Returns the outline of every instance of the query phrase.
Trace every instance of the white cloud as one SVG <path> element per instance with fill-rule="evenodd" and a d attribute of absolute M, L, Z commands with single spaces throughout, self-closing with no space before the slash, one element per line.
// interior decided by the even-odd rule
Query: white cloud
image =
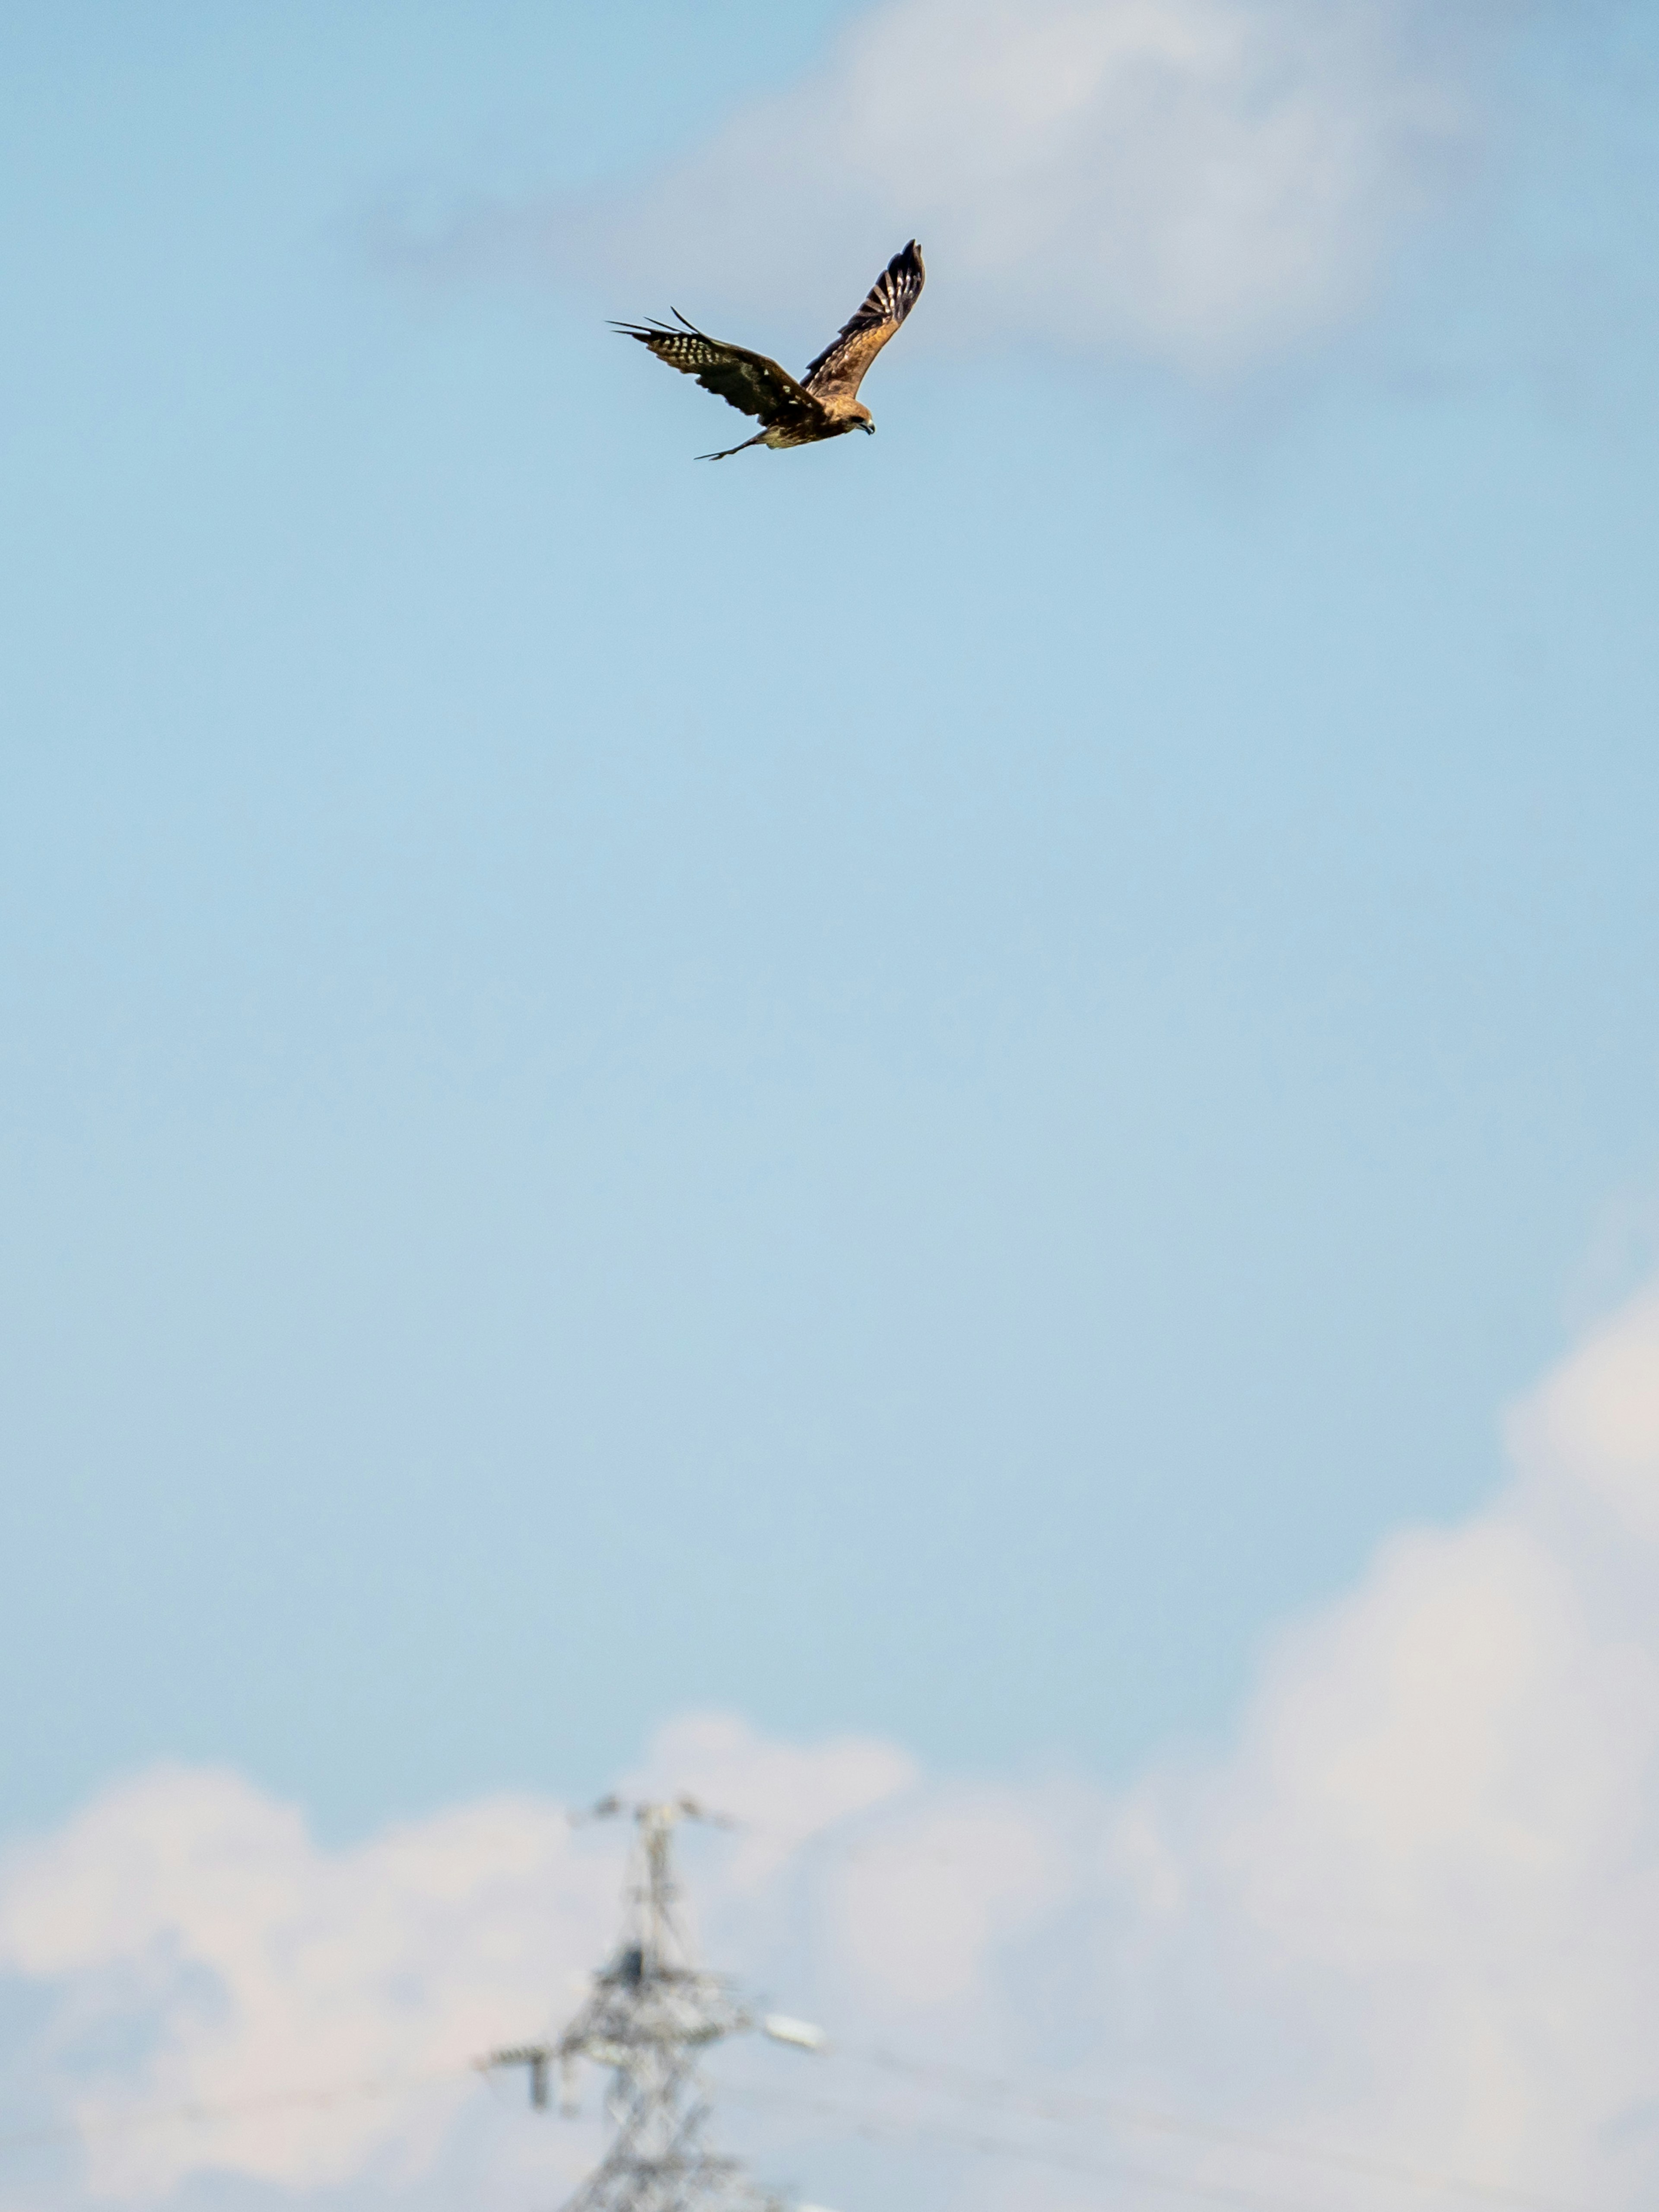
<path fill-rule="evenodd" d="M 203 2130 L 95 2131 L 106 2113 L 139 2106 L 232 2102 L 282 2090 L 371 2081 L 460 2066 L 477 2051 L 544 2027 L 550 1997 L 587 1958 L 592 1917 L 609 1907 L 610 1870 L 578 1848 L 557 1808 L 519 1799 L 488 1802 L 388 1832 L 354 1851 L 325 1853 L 312 1842 L 298 1814 L 230 1773 L 165 1768 L 106 1793 L 58 1836 L 12 1857 L 0 1895 L 0 1954 L 13 1971 L 66 1984 L 80 2033 L 125 2019 L 150 2031 L 145 2055 L 79 2088 L 73 2108 L 90 2124 L 91 2184 L 96 2192 L 161 2194 L 195 2165 L 210 2165 L 300 2187 L 338 2180 L 386 2156 L 394 2172 L 420 2166 L 452 2116 L 464 2075 L 410 2107 L 359 2098 L 298 2117 L 281 2106 L 236 2114 Z"/>
<path fill-rule="evenodd" d="M 1217 1771 L 1150 1778 L 1120 1832 L 1138 1895 L 1133 1979 L 1148 2014 L 1159 2075 L 1176 2091 L 1195 2004 L 1194 1963 L 1209 1960 L 1212 2089 L 1236 2118 L 1268 2114 L 1277 2131 L 1605 2204 L 1633 2202 L 1659 2178 L 1659 2133 L 1642 2121 L 1659 2075 L 1659 1632 L 1638 1640 L 1597 1618 L 1586 1580 L 1508 1504 L 1463 1530 L 1390 1545 L 1358 1594 L 1285 1639 L 1262 1686 L 1237 1753 Z M 1166 1975 L 1182 1993 L 1172 2007 L 1158 1994 Z"/>
<path fill-rule="evenodd" d="M 573 1826 L 561 1807 L 528 1796 L 501 1797 L 396 1827 L 344 1851 L 321 1850 L 298 1813 L 232 1772 L 165 1767 L 108 1791 L 56 1835 L 13 1853 L 0 1871 L 0 1969 L 60 1985 L 66 2004 L 55 2039 L 71 2082 L 69 2108 L 87 2128 L 90 2187 L 98 2195 L 159 2197 L 191 2171 L 214 2168 L 302 2190 L 367 2174 L 395 2185 L 427 2171 L 475 2081 L 468 2063 L 482 2052 L 546 2033 L 599 1959 L 617 1906 L 617 1838 L 607 1829 Z M 761 1741 L 739 1722 L 696 1716 L 662 1732 L 638 1785 L 691 1790 L 745 1820 L 758 1808 L 784 1814 L 787 1826 L 739 1833 L 721 1861 L 717 1893 L 746 1897 L 819 1829 L 905 1786 L 913 1769 L 892 1747 L 848 1740 L 804 1749 Z M 204 2125 L 105 2132 L 106 2119 L 139 2108 L 243 2105 Z M 290 2104 L 285 2093 L 405 2083 L 428 2081 L 418 2098 L 345 2096 L 333 2105 Z M 112 2026 L 138 2031 L 138 2051 L 89 2071 L 76 2053 L 106 2040 Z"/>
<path fill-rule="evenodd" d="M 827 2021 L 848 2055 L 800 2064 L 830 2102 L 867 2103 L 920 2128 L 965 2127 L 1339 2212 L 1403 2201 L 1379 2177 L 1216 2138 L 1089 2119 L 1067 2131 L 987 2092 L 971 2113 L 910 2079 L 856 2065 L 857 2047 L 885 2044 L 1321 2148 L 1607 2209 L 1651 2203 L 1659 2174 L 1659 1302 L 1644 1299 L 1605 1325 L 1511 1417 L 1521 1473 L 1504 1495 L 1462 1528 L 1392 1540 L 1354 1592 L 1291 1627 L 1274 1647 L 1226 1756 L 1164 1763 L 1118 1798 L 1058 1782 L 1031 1790 L 939 1784 L 884 1743 L 778 1744 L 731 1717 L 694 1717 L 664 1732 L 635 1784 L 691 1789 L 749 1824 L 696 1846 L 701 1918 L 720 1957 L 789 2008 Z M 613 1829 L 569 1830 L 552 1806 L 520 1797 L 475 1806 L 329 1853 L 294 1814 L 235 1777 L 171 1770 L 114 1791 L 11 1862 L 0 1880 L 0 1960 L 64 1991 L 60 2063 L 73 2075 L 76 2036 L 112 2020 L 145 2031 L 149 2046 L 72 2090 L 82 2108 L 242 2094 L 432 2067 L 544 2026 L 610 1936 L 621 1838 Z M 154 2197 L 209 2165 L 301 2190 L 347 2180 L 404 2189 L 449 2145 L 450 2179 L 487 2203 L 526 2203 L 528 2168 L 456 2169 L 453 2104 L 442 2098 L 239 2117 L 207 2130 L 97 2139 L 94 2189 Z M 1028 2202 L 1026 2170 L 977 2158 L 952 2182 L 952 2202 Z M 909 2201 L 915 2171 L 901 2161 L 860 2200 L 872 2212 Z M 596 2140 L 537 2122 L 568 2175 Z M 1091 2203 L 1101 2185 L 1055 2172 L 1044 2201 Z"/>
<path fill-rule="evenodd" d="M 1512 1425 L 1512 1442 L 1518 1456 L 1547 1473 L 1553 1468 L 1582 1482 L 1613 1509 L 1636 1536 L 1659 1540 L 1659 1295 L 1642 1297 L 1595 1332 L 1582 1352 L 1543 1389 Z"/>
<path fill-rule="evenodd" d="M 702 311 L 848 313 L 882 260 L 915 232 L 930 257 L 929 327 L 964 342 L 1031 337 L 1092 355 L 1144 356 L 1206 378 L 1226 374 L 1337 326 L 1371 297 L 1397 242 L 1437 199 L 1477 136 L 1468 46 L 1451 30 L 1486 22 L 1483 9 L 1427 8 L 1416 0 L 891 0 L 852 24 L 822 70 L 798 87 L 739 113 L 711 144 L 619 204 L 559 212 L 544 230 L 553 258 L 600 266 Z"/>
<path fill-rule="evenodd" d="M 842 1973 L 856 1989 L 861 2011 L 881 2016 L 984 2002 L 984 1962 L 1010 1936 L 1040 1921 L 1065 1900 L 1076 1882 L 1061 1842 L 1024 1806 L 1000 1792 L 985 1791 L 919 1806 L 905 1818 L 890 1820 L 830 1876 L 828 1899 Z"/>

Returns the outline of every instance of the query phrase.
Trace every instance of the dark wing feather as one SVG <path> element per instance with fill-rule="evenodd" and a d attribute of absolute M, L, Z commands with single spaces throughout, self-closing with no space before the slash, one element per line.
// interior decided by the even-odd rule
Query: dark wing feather
<path fill-rule="evenodd" d="M 681 373 L 694 376 L 701 386 L 768 426 L 822 416 L 823 409 L 780 364 L 757 353 L 708 337 L 682 319 L 683 329 L 658 323 L 645 325 L 617 322 L 612 327 L 643 343 L 658 358 Z"/>
<path fill-rule="evenodd" d="M 875 356 L 903 322 L 922 291 L 926 273 L 921 250 L 914 239 L 888 264 L 858 310 L 828 348 L 811 363 L 800 380 L 804 388 L 817 398 L 852 400 Z"/>

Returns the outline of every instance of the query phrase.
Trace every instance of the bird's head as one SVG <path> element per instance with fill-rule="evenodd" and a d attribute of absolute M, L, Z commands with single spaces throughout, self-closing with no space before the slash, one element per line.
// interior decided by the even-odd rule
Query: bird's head
<path fill-rule="evenodd" d="M 860 429 L 873 435 L 876 427 L 873 418 L 867 409 L 860 403 L 854 402 L 851 411 L 854 423 Z"/>

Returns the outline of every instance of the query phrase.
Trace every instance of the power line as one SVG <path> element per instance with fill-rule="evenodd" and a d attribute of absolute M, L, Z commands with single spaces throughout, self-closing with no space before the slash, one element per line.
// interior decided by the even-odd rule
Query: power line
<path fill-rule="evenodd" d="M 983 2155 L 1000 2156 L 1083 2173 L 1097 2179 L 1126 2183 L 1246 2208 L 1246 2212 L 1308 2212 L 1308 2209 L 1226 2184 L 1209 2183 L 1101 2160 L 1060 2148 L 1024 2145 L 937 2124 L 864 2113 L 833 2100 L 781 2092 L 725 2087 L 721 2094 L 743 2102 L 791 2107 L 837 2120 L 858 2135 L 879 2142 L 931 2142 Z"/>
<path fill-rule="evenodd" d="M 1422 2191 L 1467 2195 L 1517 2208 L 1517 2212 L 1583 2212 L 1583 2208 L 1514 2187 L 1404 2164 L 1371 2154 L 1300 2143 L 1224 2124 L 1210 2123 L 1082 2093 L 1057 2094 L 1035 2091 L 1011 2081 L 962 2069 L 910 2060 L 885 2051 L 860 2049 L 835 2044 L 831 2047 L 853 2058 L 950 2094 L 996 2100 L 1041 2118 L 1069 2123 L 1098 2117 L 1127 2126 L 1270 2154 L 1396 2183 Z"/>
<path fill-rule="evenodd" d="M 1237 2128 L 1128 2106 L 1107 2098 L 1037 2092 L 1005 2078 L 905 2058 L 896 2054 L 835 2044 L 833 2051 L 951 2094 L 986 2098 L 1060 2124 L 1097 2117 L 1157 2132 L 1246 2148 L 1429 2191 L 1468 2194 L 1529 2212 L 1583 2212 L 1582 2208 L 1501 2185 L 1413 2167 L 1364 2154 L 1293 2142 Z M 532 2068 L 532 2101 L 545 2103 L 545 2070 L 539 2098 L 534 2096 L 535 2063 L 555 2056 L 552 2047 L 527 2046 L 413 2073 L 221 2100 L 160 2106 L 0 2133 L 0 2152 L 71 2144 L 86 2138 L 171 2124 L 201 2125 L 264 2111 L 324 2109 L 349 2100 L 399 2097 L 506 2064 L 526 2063 Z M 1230 2188 L 1083 2160 L 1080 2165 L 1073 2154 L 872 2113 L 855 2106 L 792 2093 L 726 2086 L 721 2094 L 739 2101 L 791 2107 L 839 2120 L 862 2136 L 890 2142 L 926 2137 L 988 2154 L 1066 2166 L 1108 2178 L 1287 2212 L 1281 2201 Z M 762 2023 L 776 2040 L 811 2045 L 814 2031 L 770 2015 Z"/>
<path fill-rule="evenodd" d="M 685 1819 L 733 1826 L 688 1798 L 626 1808 L 612 1796 L 571 1822 L 631 1813 L 638 1832 L 623 1938 L 585 2006 L 556 2043 L 519 2045 L 471 2062 L 326 2087 L 273 2092 L 215 2102 L 191 2101 L 0 2134 L 0 2151 L 72 2142 L 88 2136 L 170 2124 L 203 2124 L 263 2110 L 323 2108 L 349 2099 L 398 2096 L 475 2070 L 522 2065 L 528 2070 L 532 2106 L 547 2105 L 550 2069 L 559 2068 L 568 2105 L 577 2063 L 585 2057 L 611 2071 L 609 2106 L 617 2131 L 609 2154 L 567 2212 L 676 2212 L 694 2201 L 709 2212 L 782 2212 L 781 2201 L 757 2189 L 736 2163 L 700 2148 L 710 2111 L 696 2062 L 702 2051 L 731 2034 L 759 2027 L 776 2040 L 819 2049 L 825 2037 L 805 2023 L 750 2012 L 722 1978 L 694 1966 L 678 1920 L 672 1832 Z M 839 2054 L 947 2095 L 969 2097 L 1061 2124 L 1093 2120 L 1297 2161 L 1423 2191 L 1463 2195 L 1525 2212 L 1581 2212 L 1540 2194 L 1340 2148 L 1325 2148 L 1086 2094 L 1042 2092 L 1005 2078 L 873 2049 L 834 2045 Z M 1165 2190 L 1286 2212 L 1280 2202 L 1232 2187 L 1103 2164 L 1071 2153 L 896 2121 L 844 2106 L 796 2098 L 792 2101 L 885 2141 L 924 2136 L 992 2155 L 1024 2158 Z M 789 2094 L 732 2089 L 726 2093 L 755 2102 L 790 2103 Z"/>
<path fill-rule="evenodd" d="M 1582 2208 L 1507 2186 L 1407 2166 L 1365 2154 L 1291 2142 L 1244 2130 L 1124 2105 L 1107 2098 L 1037 2092 L 1003 2078 L 836 2044 L 832 2051 L 948 2094 L 988 2099 L 1061 2124 L 1097 2117 L 1164 2133 L 1262 2152 L 1425 2190 L 1474 2195 L 1531 2212 L 1582 2212 Z M 513 2063 L 533 2066 L 554 2055 L 549 2047 L 527 2046 L 409 2074 L 215 2100 L 191 2100 L 0 2133 L 0 2152 L 73 2144 L 85 2138 L 171 2124 L 200 2125 L 264 2111 L 322 2109 L 351 2100 L 397 2097 Z M 790 2106 L 841 2121 L 860 2135 L 890 2142 L 927 2137 L 993 2155 L 1077 2166 L 1072 2154 L 875 2114 L 855 2106 L 792 2093 L 726 2086 L 722 2094 L 741 2102 Z M 1212 2185 L 1085 2160 L 1075 2169 L 1167 2190 L 1286 2210 L 1279 2201 Z M 809 2044 L 813 2032 L 770 2015 L 763 2024 L 776 2040 Z"/>
<path fill-rule="evenodd" d="M 205 2124 L 260 2111 L 309 2108 L 322 2109 L 349 2100 L 399 2096 L 425 2088 L 441 2081 L 463 2078 L 478 2071 L 478 2061 L 471 2059 L 416 2073 L 305 2089 L 270 2092 L 222 2100 L 194 2100 L 173 2106 L 158 2106 L 0 2134 L 0 2150 L 70 2144 L 88 2136 L 131 2131 L 163 2124 Z"/>

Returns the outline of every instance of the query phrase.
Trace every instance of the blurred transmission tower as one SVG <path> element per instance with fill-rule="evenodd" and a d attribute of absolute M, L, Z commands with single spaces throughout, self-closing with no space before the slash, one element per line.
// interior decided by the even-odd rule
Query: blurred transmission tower
<path fill-rule="evenodd" d="M 737 2160 L 715 2154 L 702 2139 L 710 2112 L 698 2066 L 702 2051 L 726 2036 L 757 2027 L 780 2041 L 814 2049 L 823 2040 L 816 2029 L 778 2015 L 756 2017 L 738 1999 L 726 1979 L 695 1966 L 675 1911 L 680 1893 L 672 1863 L 673 1830 L 684 1820 L 724 1823 L 689 1798 L 627 1806 L 612 1796 L 593 1808 L 592 1818 L 632 1815 L 637 1833 L 627 1892 L 627 1911 L 621 1942 L 577 2016 L 556 2043 L 498 2050 L 485 2063 L 528 2068 L 532 2104 L 546 2106 L 550 2067 L 561 2069 L 563 2106 L 571 2108 L 576 2065 L 583 2058 L 611 2070 L 606 2109 L 617 2131 L 605 2158 L 563 2209 L 568 2212 L 784 2212 L 784 2200 L 759 2188 Z"/>

